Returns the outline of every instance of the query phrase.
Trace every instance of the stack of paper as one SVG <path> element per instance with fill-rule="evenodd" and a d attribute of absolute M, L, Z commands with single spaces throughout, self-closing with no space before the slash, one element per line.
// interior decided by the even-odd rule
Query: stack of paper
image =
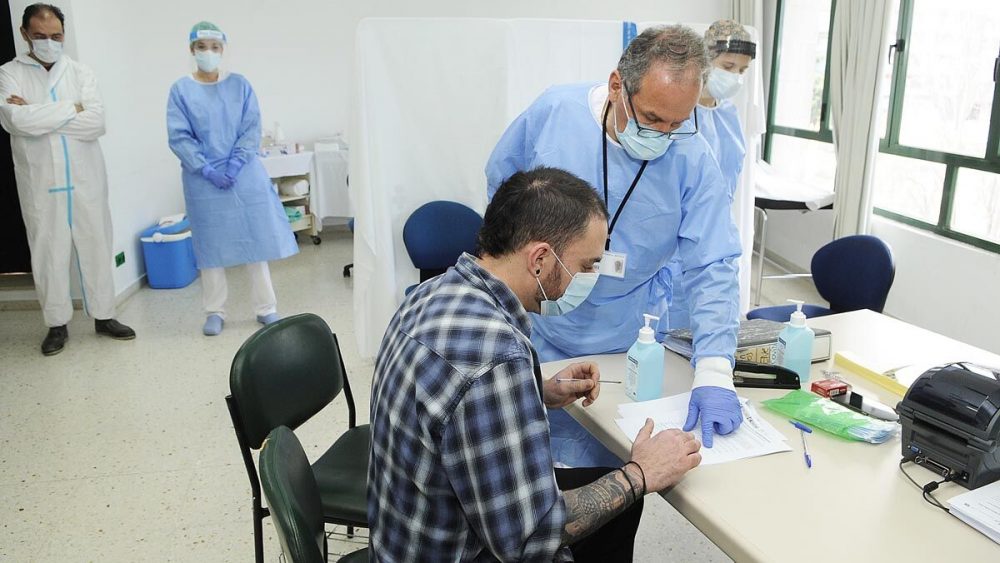
<path fill-rule="evenodd" d="M 738 430 L 726 436 L 716 435 L 713 440 L 713 448 L 701 448 L 702 465 L 716 464 L 791 450 L 786 442 L 786 438 L 758 414 L 754 407 L 744 398 L 740 397 L 743 413 L 743 422 Z M 647 418 L 652 418 L 654 422 L 654 433 L 671 428 L 682 429 L 687 417 L 690 392 L 682 394 L 650 401 L 619 404 L 616 422 L 621 430 L 633 441 L 645 423 Z M 700 432 L 695 432 L 696 436 L 701 439 Z"/>
<path fill-rule="evenodd" d="M 988 537 L 996 543 L 1000 543 L 1000 480 L 992 483 L 956 496 L 949 500 L 949 511 L 954 515 Z"/>

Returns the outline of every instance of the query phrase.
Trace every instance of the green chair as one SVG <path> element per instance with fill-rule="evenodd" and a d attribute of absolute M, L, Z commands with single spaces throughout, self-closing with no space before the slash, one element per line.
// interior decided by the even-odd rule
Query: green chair
<path fill-rule="evenodd" d="M 285 318 L 261 329 L 242 344 L 233 361 L 230 377 L 231 393 L 226 400 L 251 484 L 253 510 L 256 562 L 263 563 L 262 521 L 270 512 L 262 506 L 260 482 L 251 452 L 260 448 L 267 435 L 280 425 L 295 429 L 326 407 L 343 391 L 347 402 L 349 418 L 348 429 L 311 467 L 317 483 L 325 522 L 347 526 L 348 535 L 353 534 L 353 527 L 367 527 L 367 471 L 371 439 L 369 425 L 356 426 L 356 408 L 336 337 L 321 318 L 312 314 L 301 314 Z"/>
<path fill-rule="evenodd" d="M 270 432 L 261 449 L 260 456 L 260 475 L 264 494 L 268 502 L 284 556 L 292 563 L 326 563 L 328 552 L 323 509 L 318 486 L 311 467 L 299 441 L 292 431 L 284 426 L 279 426 Z M 367 549 L 362 549 L 339 559 L 341 563 L 358 562 L 367 562 Z"/>

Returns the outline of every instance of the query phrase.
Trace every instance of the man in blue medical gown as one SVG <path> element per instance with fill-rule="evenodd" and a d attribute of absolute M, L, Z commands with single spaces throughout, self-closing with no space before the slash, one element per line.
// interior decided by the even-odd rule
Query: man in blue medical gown
<path fill-rule="evenodd" d="M 611 217 L 608 242 L 598 283 L 584 304 L 564 316 L 533 316 L 532 341 L 543 362 L 584 355 L 623 352 L 635 341 L 645 312 L 664 317 L 657 328 L 660 336 L 669 328 L 666 312 L 670 296 L 669 260 L 677 251 L 683 262 L 683 278 L 690 289 L 695 375 L 686 430 L 700 426 L 704 445 L 711 448 L 714 434 L 730 434 L 743 420 L 731 379 L 738 324 L 737 260 L 742 250 L 730 213 L 730 194 L 708 144 L 698 133 L 693 112 L 710 66 L 701 36 L 685 26 L 668 26 L 646 29 L 626 49 L 607 83 L 552 86 L 510 125 L 494 149 L 486 169 L 490 199 L 507 176 L 543 165 L 565 169 L 588 181 L 605 199 Z M 573 466 L 606 464 L 614 459 L 567 416 L 550 413 L 556 461 Z"/>

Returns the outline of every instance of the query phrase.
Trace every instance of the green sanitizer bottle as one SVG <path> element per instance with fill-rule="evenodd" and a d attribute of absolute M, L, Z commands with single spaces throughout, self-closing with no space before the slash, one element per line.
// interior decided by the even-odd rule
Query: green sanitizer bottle
<path fill-rule="evenodd" d="M 658 321 L 659 317 L 644 313 L 645 326 L 640 329 L 638 339 L 630 348 L 627 353 L 626 360 L 627 366 L 625 384 L 626 395 L 639 402 L 661 398 L 664 375 L 664 347 L 656 342 L 654 330 L 649 324 L 654 320 Z"/>

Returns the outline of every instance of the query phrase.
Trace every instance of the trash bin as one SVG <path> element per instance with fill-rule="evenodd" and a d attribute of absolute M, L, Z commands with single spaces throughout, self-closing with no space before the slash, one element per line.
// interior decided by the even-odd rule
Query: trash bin
<path fill-rule="evenodd" d="M 164 225 L 157 224 L 143 231 L 140 235 L 149 286 L 156 289 L 169 289 L 186 287 L 198 276 L 197 272 L 189 221 L 186 217 L 179 221 Z"/>

